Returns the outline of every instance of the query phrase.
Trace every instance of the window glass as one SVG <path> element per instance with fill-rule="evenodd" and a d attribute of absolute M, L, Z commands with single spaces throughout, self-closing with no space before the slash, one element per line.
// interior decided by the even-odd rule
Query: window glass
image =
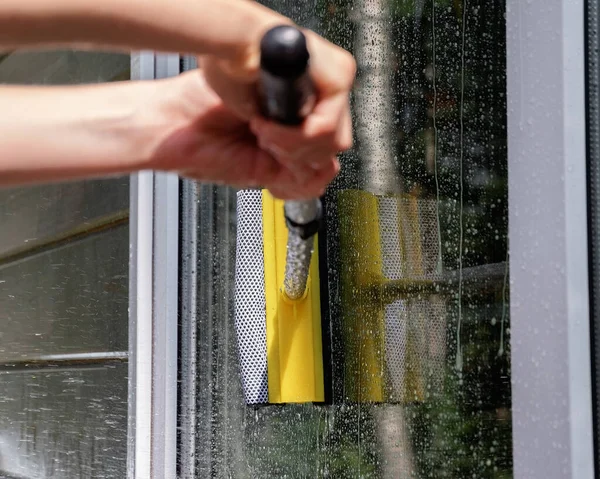
<path fill-rule="evenodd" d="M 128 258 L 129 179 L 125 178 L 0 189 L 0 384 L 0 476 L 32 478 L 61 477 L 126 477 L 127 442 Z M 12 52 L 0 58 L 0 83 L 50 85 L 106 82 L 130 79 L 130 59 L 128 55 L 71 51 Z"/>
<path fill-rule="evenodd" d="M 233 312 L 233 288 L 236 244 L 235 193 L 224 188 L 201 187 L 198 200 L 198 237 L 197 326 L 193 340 L 197 342 L 195 459 L 192 468 L 199 477 L 465 478 L 469 477 L 512 478 L 509 298 L 508 294 L 505 5 L 504 1 L 464 0 L 401 1 L 367 0 L 316 0 L 302 3 L 273 0 L 266 3 L 353 52 L 358 64 L 358 75 L 352 99 L 356 142 L 352 151 L 342 156 L 342 172 L 326 194 L 326 242 L 319 246 L 328 259 L 324 276 L 328 291 L 322 298 L 328 325 L 332 370 L 326 380 L 332 394 L 332 405 L 310 404 L 246 407 L 242 391 Z"/>

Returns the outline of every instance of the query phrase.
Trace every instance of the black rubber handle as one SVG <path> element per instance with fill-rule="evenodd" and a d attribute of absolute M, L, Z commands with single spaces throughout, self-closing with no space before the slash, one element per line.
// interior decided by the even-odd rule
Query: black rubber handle
<path fill-rule="evenodd" d="M 260 47 L 261 60 L 260 65 L 260 75 L 258 85 L 258 93 L 261 111 L 265 117 L 286 125 L 299 125 L 312 110 L 315 102 L 315 91 L 309 72 L 309 54 L 305 36 L 300 30 L 292 26 L 284 25 L 269 30 L 262 39 Z"/>

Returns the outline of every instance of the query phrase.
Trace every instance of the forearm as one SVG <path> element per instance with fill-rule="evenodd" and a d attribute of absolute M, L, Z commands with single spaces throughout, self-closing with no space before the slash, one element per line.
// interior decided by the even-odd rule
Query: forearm
<path fill-rule="evenodd" d="M 267 27 L 288 20 L 252 1 L 242 0 L 1 0 L 0 5 L 0 49 L 60 45 L 127 50 L 149 49 L 187 54 L 210 54 L 226 59 L 236 59 L 247 53 L 246 49 L 258 44 L 258 39 Z"/>
<path fill-rule="evenodd" d="M 29 184 L 126 174 L 146 167 L 143 140 L 137 132 L 137 120 L 141 106 L 153 94 L 154 82 L 136 83 L 125 83 L 75 87 L 0 87 L 0 104 L 3 113 L 0 117 L 0 186 Z"/>

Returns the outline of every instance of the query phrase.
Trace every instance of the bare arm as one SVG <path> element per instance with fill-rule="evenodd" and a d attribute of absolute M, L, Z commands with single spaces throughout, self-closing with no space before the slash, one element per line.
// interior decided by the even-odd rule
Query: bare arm
<path fill-rule="evenodd" d="M 269 28 L 290 20 L 250 0 L 0 0 L 0 50 L 64 46 L 128 51 L 142 49 L 202 55 L 206 82 L 201 85 L 184 79 L 173 83 L 145 82 L 79 87 L 0 87 L 0 186 L 121 174 L 148 168 L 182 172 L 194 178 L 237 184 L 265 185 L 280 195 L 313 196 L 334 177 L 339 167 L 335 154 L 350 147 L 352 136 L 348 96 L 354 77 L 354 62 L 349 54 L 311 32 L 307 32 L 311 61 L 311 73 L 318 92 L 318 102 L 313 112 L 300 128 L 282 129 L 276 125 L 255 121 L 250 134 L 250 119 L 259 120 L 253 83 L 257 75 L 260 39 Z M 230 116 L 223 122 L 223 114 L 200 113 L 206 104 L 191 108 L 199 98 L 213 98 L 215 92 Z M 152 94 L 146 88 L 159 88 L 163 100 L 151 103 Z M 158 109 L 148 114 L 147 103 L 153 104 Z M 304 147 L 302 159 L 294 153 Z M 264 151 L 278 152 L 275 159 Z M 155 118 L 164 122 L 157 126 Z"/>
<path fill-rule="evenodd" d="M 258 39 L 267 28 L 279 23 L 289 23 L 288 19 L 252 1 L 241 0 L 31 0 L 1 0 L 0 5 L 0 48 L 5 50 L 25 47 L 72 46 L 87 48 L 130 51 L 143 49 L 199 55 L 208 54 L 235 61 L 254 55 L 252 50 L 258 48 Z"/>
<path fill-rule="evenodd" d="M 156 87 L 154 82 L 124 82 L 118 84 L 66 87 L 30 87 L 8 86 L 0 88 L 0 103 L 3 113 L 0 118 L 0 186 L 77 179 L 125 174 L 145 167 L 142 140 L 138 130 L 140 107 L 147 98 L 152 96 Z"/>
<path fill-rule="evenodd" d="M 0 118 L 0 187 L 121 175 L 145 169 L 175 172 L 189 178 L 241 187 L 262 185 L 281 198 L 318 197 L 325 186 L 335 175 L 338 167 L 329 146 L 313 151 L 310 159 L 325 162 L 320 170 L 300 183 L 291 170 L 260 148 L 245 122 L 231 112 L 209 86 L 201 72 L 193 71 L 172 78 L 150 82 L 146 81 L 71 87 L 7 87 L 0 90 L 0 103 L 4 113 Z"/>
<path fill-rule="evenodd" d="M 71 47 L 128 51 L 142 49 L 213 56 L 236 65 L 247 65 L 254 70 L 259 35 L 273 24 L 289 22 L 286 18 L 253 2 L 237 0 L 1 0 L 0 5 L 0 51 L 21 48 Z M 150 163 L 140 136 L 148 143 L 149 122 L 141 119 L 140 108 L 158 88 L 147 81 L 123 84 L 68 87 L 14 87 L 0 86 L 0 105 L 4 114 L 0 120 L 0 186 L 85 178 L 127 173 L 157 166 Z"/>

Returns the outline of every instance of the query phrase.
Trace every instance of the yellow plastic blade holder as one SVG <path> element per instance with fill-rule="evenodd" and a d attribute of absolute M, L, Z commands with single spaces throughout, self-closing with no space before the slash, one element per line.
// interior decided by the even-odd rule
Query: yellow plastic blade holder
<path fill-rule="evenodd" d="M 297 208 L 287 209 L 284 202 L 274 199 L 267 191 L 263 191 L 263 223 L 268 379 L 269 403 L 324 402 L 324 384 L 317 245 L 316 236 L 321 217 L 298 220 L 289 213 Z M 296 28 L 287 25 L 275 27 L 267 32 L 261 42 L 261 65 L 258 90 L 261 109 L 264 116 L 285 125 L 299 126 L 313 107 L 315 100 L 314 88 L 308 71 L 309 55 L 304 35 Z M 303 251 L 301 255 L 290 249 L 298 245 L 306 246 L 311 240 L 313 244 L 312 253 Z M 314 199 L 309 201 L 318 205 L 319 215 L 321 210 L 319 200 Z M 306 258 L 299 263 L 289 261 L 300 257 Z M 290 235 L 297 235 L 292 237 L 303 241 L 288 241 Z M 293 295 L 287 294 L 285 286 L 289 287 Z"/>
<path fill-rule="evenodd" d="M 263 193 L 263 229 L 265 285 L 267 349 L 269 403 L 299 403 L 324 401 L 324 385 L 318 256 L 317 242 L 315 237 L 315 248 L 312 255 L 307 284 L 304 296 L 296 300 L 289 299 L 283 288 L 287 252 L 288 232 L 284 216 L 284 203 L 280 200 L 274 199 L 266 189 Z"/>
<path fill-rule="evenodd" d="M 404 377 L 402 387 L 398 390 L 389 376 L 387 334 L 385 319 L 385 306 L 398 299 L 385 294 L 383 286 L 390 281 L 383 273 L 384 262 L 390 260 L 383 255 L 382 229 L 394 227 L 400 232 L 401 241 L 408 241 L 412 238 L 421 238 L 416 199 L 406 195 L 389 197 L 396 201 L 401 215 L 394 218 L 381 218 L 380 204 L 382 197 L 360 190 L 343 190 L 338 193 L 338 212 L 340 232 L 340 261 L 344 266 L 341 272 L 341 327 L 343 338 L 345 358 L 344 369 L 344 385 L 345 399 L 350 402 L 367 403 L 411 403 L 423 401 L 425 397 L 427 369 L 432 367 L 427 358 L 420 357 L 411 326 L 407 324 L 402 368 Z M 410 251 L 410 255 L 404 255 L 403 264 L 419 277 L 423 275 L 421 249 L 399 242 L 397 246 L 398 251 Z M 408 322 L 413 322 L 418 318 L 408 318 Z M 402 218 L 406 218 L 406 226 L 401 222 Z M 411 231 L 405 231 L 407 225 Z"/>

